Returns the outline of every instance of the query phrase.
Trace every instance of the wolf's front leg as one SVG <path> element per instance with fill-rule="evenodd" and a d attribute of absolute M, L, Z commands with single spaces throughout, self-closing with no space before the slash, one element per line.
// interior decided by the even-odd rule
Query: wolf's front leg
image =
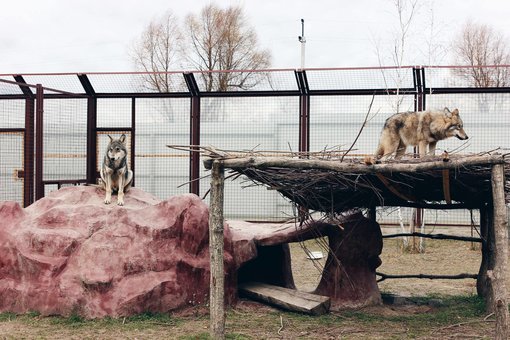
<path fill-rule="evenodd" d="M 117 205 L 122 206 L 124 205 L 124 189 L 125 181 L 123 173 L 119 178 L 118 183 L 118 184 Z"/>
<path fill-rule="evenodd" d="M 437 142 L 431 142 L 429 145 L 429 155 L 434 156 L 435 154 L 436 146 Z"/>
<path fill-rule="evenodd" d="M 106 194 L 104 202 L 106 204 L 110 204 L 111 202 L 112 189 L 112 185 L 110 176 L 107 176 L 106 180 L 105 187 Z"/>
<path fill-rule="evenodd" d="M 421 140 L 418 145 L 418 150 L 420 158 L 422 158 L 426 156 L 427 155 L 427 151 L 428 143 L 425 141 L 421 142 Z"/>

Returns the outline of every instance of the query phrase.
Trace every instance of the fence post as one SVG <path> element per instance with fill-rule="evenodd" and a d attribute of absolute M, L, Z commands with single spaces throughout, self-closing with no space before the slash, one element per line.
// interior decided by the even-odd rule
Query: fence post
<path fill-rule="evenodd" d="M 415 100 L 414 98 L 415 106 L 415 111 L 421 111 L 425 110 L 426 105 L 425 80 L 425 69 L 422 67 L 413 67 L 413 76 L 415 91 Z"/>
<path fill-rule="evenodd" d="M 86 175 L 87 183 L 92 184 L 96 183 L 97 169 L 97 99 L 95 95 L 95 91 L 86 74 L 79 74 L 78 77 L 83 88 L 88 97 L 87 100 L 87 152 Z"/>
<path fill-rule="evenodd" d="M 135 151 L 136 141 L 135 143 L 136 137 L 136 99 L 134 96 L 131 101 L 131 140 L 130 161 L 131 163 L 130 167 L 133 172 L 133 174 L 136 174 L 135 167 L 136 169 L 135 162 Z M 135 184 L 136 176 L 133 176 L 132 181 L 132 185 L 134 188 Z"/>
<path fill-rule="evenodd" d="M 425 87 L 424 70 L 422 67 L 413 67 L 413 75 L 415 91 L 415 96 L 414 100 L 415 104 L 415 111 L 425 111 L 425 94 L 424 89 Z M 415 208 L 413 216 L 414 223 L 413 223 L 411 232 L 415 234 L 417 226 L 420 230 L 423 223 L 424 223 L 423 219 L 424 215 L 424 208 Z M 418 252 L 423 251 L 417 243 L 417 239 L 414 235 L 412 238 L 412 250 Z"/>
<path fill-rule="evenodd" d="M 44 90 L 41 84 L 36 84 L 36 110 L 35 139 L 35 200 L 39 200 L 39 199 L 44 197 L 43 170 L 43 159 L 44 155 L 43 150 L 43 120 L 44 106 L 43 102 L 44 98 Z"/>
<path fill-rule="evenodd" d="M 309 88 L 305 71 L 303 70 L 299 70 L 295 72 L 295 73 L 299 91 L 300 92 L 299 99 L 299 109 L 300 113 L 299 120 L 299 152 L 308 152 L 310 149 L 309 140 L 310 142 L 310 99 Z"/>
<path fill-rule="evenodd" d="M 24 143 L 24 183 L 23 204 L 25 208 L 34 202 L 34 115 L 34 98 L 27 98 L 25 101 L 25 120 Z"/>
<path fill-rule="evenodd" d="M 198 85 L 192 73 L 185 73 L 184 77 L 191 96 L 190 117 L 190 143 L 191 147 L 190 158 L 190 185 L 189 192 L 199 195 L 200 190 L 199 186 L 200 170 L 200 156 L 198 152 L 194 152 L 193 149 L 198 151 L 198 147 L 200 144 L 200 91 Z"/>
<path fill-rule="evenodd" d="M 34 123 L 35 116 L 34 112 L 35 108 L 34 94 L 21 75 L 15 75 L 14 78 L 18 84 L 22 93 L 26 96 L 25 103 L 25 119 L 24 134 L 23 157 L 23 206 L 26 207 L 34 202 L 34 153 L 35 127 Z"/>

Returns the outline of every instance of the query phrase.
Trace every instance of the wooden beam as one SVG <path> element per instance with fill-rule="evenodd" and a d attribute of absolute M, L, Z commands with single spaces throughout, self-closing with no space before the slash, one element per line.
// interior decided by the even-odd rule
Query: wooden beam
<path fill-rule="evenodd" d="M 209 213 L 209 241 L 210 263 L 210 335 L 212 339 L 225 339 L 225 319 L 224 296 L 224 218 L 223 214 L 224 180 L 224 169 L 221 161 L 214 161 L 212 165 L 212 170 Z"/>
<path fill-rule="evenodd" d="M 444 169 L 442 170 L 443 184 L 443 191 L 445 200 L 447 204 L 451 204 L 452 203 L 450 191 L 450 180 L 449 171 L 448 169 Z"/>
<path fill-rule="evenodd" d="M 485 155 L 483 156 L 476 156 L 452 158 L 446 163 L 442 159 L 424 160 L 415 162 L 385 163 L 369 165 L 363 163 L 341 162 L 337 162 L 325 160 L 301 159 L 286 157 L 259 157 L 227 158 L 222 159 L 225 168 L 250 168 L 248 167 L 263 169 L 274 167 L 280 167 L 302 169 L 320 169 L 348 173 L 368 174 L 371 173 L 393 173 L 395 172 L 408 173 L 420 172 L 432 170 L 457 169 L 462 167 L 479 165 L 484 166 L 506 163 L 502 155 Z M 211 169 L 212 162 L 216 159 L 213 158 L 204 160 L 204 165 L 207 169 Z"/>
<path fill-rule="evenodd" d="M 494 261 L 494 267 L 492 271 L 488 272 L 488 276 L 492 283 L 492 310 L 495 314 L 496 318 L 496 328 L 495 339 L 509 339 L 509 316 L 506 285 L 505 283 L 506 279 L 508 255 L 508 225 L 505 201 L 505 182 L 504 165 L 498 164 L 493 166 L 491 179 L 493 196 L 493 207 L 494 221 L 493 225 L 495 238 Z"/>
<path fill-rule="evenodd" d="M 409 195 L 404 194 L 401 190 L 398 189 L 398 184 L 394 183 L 392 184 L 385 176 L 380 173 L 376 173 L 376 175 L 379 179 L 384 185 L 387 189 L 399 198 L 405 201 L 409 201 L 412 202 L 416 201 L 416 198 Z"/>
<path fill-rule="evenodd" d="M 329 310 L 331 301 L 330 297 L 308 293 L 282 287 L 256 282 L 250 282 L 239 285 L 240 294 L 241 293 L 251 298 L 280 307 L 287 310 L 314 315 L 321 315 L 327 313 Z"/>

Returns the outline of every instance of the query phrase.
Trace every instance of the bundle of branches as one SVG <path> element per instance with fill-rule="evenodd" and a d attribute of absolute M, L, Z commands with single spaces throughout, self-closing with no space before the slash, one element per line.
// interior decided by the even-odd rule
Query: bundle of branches
<path fill-rule="evenodd" d="M 439 208 L 477 208 L 492 201 L 491 173 L 493 164 L 505 163 L 506 178 L 510 180 L 510 161 L 502 154 L 494 151 L 468 155 L 445 155 L 437 157 L 413 158 L 404 158 L 400 160 L 391 160 L 374 164 L 367 164 L 363 159 L 350 157 L 344 159 L 340 150 L 305 153 L 288 153 L 220 150 L 206 147 L 195 147 L 189 150 L 201 153 L 208 158 L 203 163 L 209 169 L 213 161 L 218 160 L 235 175 L 243 175 L 257 185 L 264 185 L 279 192 L 284 196 L 303 208 L 330 213 L 340 213 L 350 209 L 379 206 L 405 206 Z M 510 183 L 507 179 L 505 187 L 506 199 L 510 203 Z"/>

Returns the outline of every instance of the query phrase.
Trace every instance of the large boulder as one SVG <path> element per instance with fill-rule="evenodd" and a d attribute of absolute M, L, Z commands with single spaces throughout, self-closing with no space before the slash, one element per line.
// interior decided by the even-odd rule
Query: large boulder
<path fill-rule="evenodd" d="M 119 317 L 144 312 L 162 312 L 207 303 L 209 291 L 209 258 L 208 207 L 198 196 L 187 194 L 173 197 L 162 201 L 136 188 L 132 188 L 126 196 L 125 206 L 107 205 L 103 203 L 104 192 L 94 187 L 81 186 L 65 188 L 52 193 L 23 210 L 16 202 L 0 202 L 0 312 L 9 311 L 20 313 L 36 310 L 44 315 L 68 315 L 75 314 L 88 318 L 107 316 Z M 236 299 L 236 270 L 232 255 L 232 245 L 229 228 L 225 225 L 225 242 L 226 302 L 231 305 Z"/>

